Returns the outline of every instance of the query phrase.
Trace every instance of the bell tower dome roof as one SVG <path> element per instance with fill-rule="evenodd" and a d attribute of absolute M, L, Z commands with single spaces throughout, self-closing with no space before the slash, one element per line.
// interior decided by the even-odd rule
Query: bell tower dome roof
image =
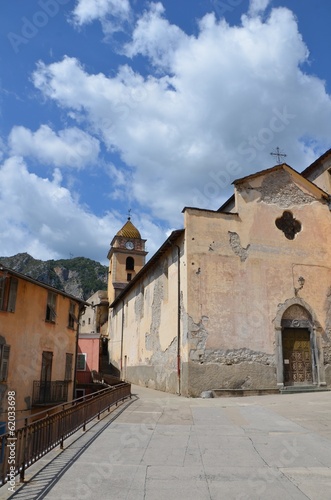
<path fill-rule="evenodd" d="M 121 229 L 117 232 L 116 236 L 118 236 L 128 238 L 134 238 L 141 239 L 141 237 L 140 233 L 137 228 L 133 225 L 129 216 L 128 220 Z"/>

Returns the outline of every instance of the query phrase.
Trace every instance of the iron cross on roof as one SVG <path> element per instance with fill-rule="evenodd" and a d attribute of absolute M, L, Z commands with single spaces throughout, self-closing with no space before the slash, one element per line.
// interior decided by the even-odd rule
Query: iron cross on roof
<path fill-rule="evenodd" d="M 281 152 L 280 148 L 277 146 L 275 150 L 269 154 L 277 158 L 277 163 L 280 164 L 282 163 L 282 159 L 286 157 L 287 156 L 286 154 Z"/>

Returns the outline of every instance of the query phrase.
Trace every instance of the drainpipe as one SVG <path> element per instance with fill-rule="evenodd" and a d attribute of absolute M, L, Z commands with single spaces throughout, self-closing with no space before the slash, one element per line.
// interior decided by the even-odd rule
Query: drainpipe
<path fill-rule="evenodd" d="M 120 358 L 120 368 L 121 378 L 122 380 L 123 370 L 123 348 L 124 330 L 124 300 L 122 300 L 122 314 L 121 333 L 121 339 Z"/>
<path fill-rule="evenodd" d="M 74 373 L 73 390 L 73 394 L 72 399 L 75 399 L 76 391 L 76 387 L 77 367 L 78 347 L 79 337 L 79 330 L 81 317 L 83 312 L 85 312 L 85 305 L 79 304 L 79 311 L 77 323 L 76 336 L 75 354 Z"/>
<path fill-rule="evenodd" d="M 181 278 L 180 273 L 180 247 L 176 244 L 174 244 L 169 240 L 170 245 L 176 247 L 177 249 L 178 275 L 177 273 L 177 368 L 178 390 L 178 395 L 182 394 L 181 393 L 181 333 L 180 329 L 181 321 L 180 315 L 181 311 L 180 302 Z"/>
<path fill-rule="evenodd" d="M 180 272 L 180 248 L 177 244 L 173 244 L 169 239 L 168 241 L 171 246 L 175 246 L 177 249 L 178 275 L 177 273 L 177 368 L 178 390 L 178 395 L 182 394 L 181 393 L 181 345 L 180 316 L 181 311 L 180 302 L 181 279 Z"/>
<path fill-rule="evenodd" d="M 177 366 L 178 388 L 178 394 L 181 395 L 181 341 L 180 320 L 181 320 L 180 315 L 181 311 L 180 302 L 180 290 L 181 286 L 180 265 L 180 247 L 176 244 L 177 250 L 178 272 L 177 279 L 177 335 Z"/>

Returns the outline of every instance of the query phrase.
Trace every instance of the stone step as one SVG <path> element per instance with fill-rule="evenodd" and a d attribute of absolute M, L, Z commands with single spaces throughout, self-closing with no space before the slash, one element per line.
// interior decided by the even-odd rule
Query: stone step
<path fill-rule="evenodd" d="M 233 389 L 227 388 L 229 389 L 216 389 L 209 391 L 204 391 L 201 395 L 201 397 L 205 398 L 227 397 L 236 397 L 255 396 L 275 394 L 279 394 L 279 389 L 272 388 L 256 389 Z"/>
<path fill-rule="evenodd" d="M 327 387 L 309 386 L 288 386 L 281 389 L 280 388 L 280 393 L 283 394 L 306 393 L 309 392 L 323 392 L 330 391 L 331 389 Z"/>
<path fill-rule="evenodd" d="M 259 395 L 282 394 L 292 394 L 297 393 L 316 392 L 320 392 L 331 391 L 331 389 L 327 387 L 307 386 L 288 386 L 281 389 L 272 388 L 256 389 L 216 389 L 202 392 L 200 397 L 205 398 L 232 397 L 236 397 L 255 396 Z"/>

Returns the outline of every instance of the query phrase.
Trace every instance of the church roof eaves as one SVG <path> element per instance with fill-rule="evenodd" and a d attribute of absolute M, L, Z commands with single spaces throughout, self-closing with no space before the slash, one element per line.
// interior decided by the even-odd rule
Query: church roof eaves
<path fill-rule="evenodd" d="M 281 163 L 283 164 L 276 165 L 270 168 L 262 170 L 241 178 L 236 179 L 231 183 L 234 184 L 234 185 L 248 180 L 263 175 L 267 174 L 273 171 L 279 170 L 285 166 L 289 168 L 294 171 L 294 169 L 285 163 Z"/>
<path fill-rule="evenodd" d="M 182 211 L 182 213 L 189 209 L 193 210 L 202 211 L 213 213 L 219 213 L 219 210 L 215 210 L 203 208 L 187 206 L 185 206 Z M 232 212 L 224 212 L 230 214 L 234 215 L 233 214 Z"/>
<path fill-rule="evenodd" d="M 236 212 L 220 212 L 220 210 L 214 210 L 202 208 L 194 207 L 184 207 L 182 211 L 183 214 L 187 209 L 205 212 L 218 214 L 221 213 L 225 215 L 238 215 L 238 213 Z"/>
<path fill-rule="evenodd" d="M 221 206 L 217 211 L 217 212 L 228 213 L 230 212 L 224 211 L 224 210 L 230 203 L 234 203 L 235 201 L 235 196 L 233 193 Z"/>
<path fill-rule="evenodd" d="M 109 307 L 113 308 L 118 302 L 124 298 L 126 294 L 147 272 L 159 259 L 166 251 L 186 230 L 182 229 L 180 230 L 174 230 L 167 239 L 144 266 L 130 282 L 126 286 L 123 290 L 110 305 Z"/>
<path fill-rule="evenodd" d="M 304 176 L 298 172 L 286 163 L 282 163 L 273 167 L 255 173 L 239 179 L 234 180 L 232 184 L 236 185 L 240 183 L 257 177 L 263 175 L 267 174 L 280 169 L 284 169 L 289 171 L 294 176 L 301 177 L 302 181 L 310 185 L 312 189 L 320 192 L 322 197 L 326 199 L 330 199 L 330 195 Z"/>
<path fill-rule="evenodd" d="M 327 158 L 330 154 L 331 156 L 331 148 L 328 150 L 310 165 L 305 169 L 301 172 L 301 175 L 306 178 L 316 169 L 314 168 L 318 168 L 323 160 Z"/>

